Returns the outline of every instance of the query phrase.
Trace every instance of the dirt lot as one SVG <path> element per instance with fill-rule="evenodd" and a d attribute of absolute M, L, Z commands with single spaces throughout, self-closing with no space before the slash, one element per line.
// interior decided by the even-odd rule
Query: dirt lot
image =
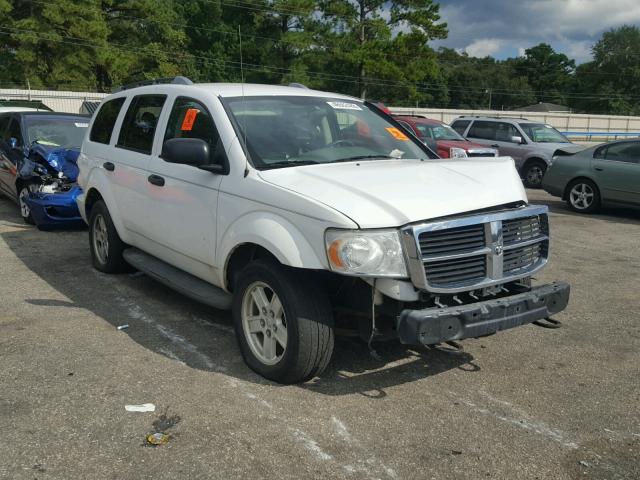
<path fill-rule="evenodd" d="M 564 279 L 573 285 L 569 310 L 556 317 L 565 324 L 557 331 L 529 325 L 482 339 L 464 341 L 464 353 L 408 349 L 392 344 L 381 348 L 382 361 L 372 360 L 363 344 L 340 340 L 328 372 L 320 379 L 304 385 L 281 387 L 250 373 L 240 358 L 228 315 L 193 303 L 142 275 L 106 276 L 91 269 L 86 231 L 47 233 L 23 225 L 14 204 L 0 199 L 0 479 L 115 479 L 296 478 L 463 479 L 640 479 L 640 211 L 611 209 L 593 217 L 570 214 L 562 203 L 541 192 L 530 192 L 533 200 L 551 205 L 552 259 L 539 280 Z M 145 434 L 163 430 L 171 435 L 169 443 L 156 448 L 144 446 Z M 125 404 L 155 403 L 155 413 L 125 412 Z M 124 323 L 131 326 L 121 332 L 115 328 Z"/>

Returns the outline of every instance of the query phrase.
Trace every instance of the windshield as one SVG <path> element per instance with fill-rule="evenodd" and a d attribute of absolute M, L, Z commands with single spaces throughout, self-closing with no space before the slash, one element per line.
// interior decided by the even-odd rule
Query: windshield
<path fill-rule="evenodd" d="M 532 141 L 538 143 L 570 143 L 570 141 L 554 128 L 549 125 L 541 124 L 520 124 L 520 126 Z"/>
<path fill-rule="evenodd" d="M 59 116 L 40 115 L 25 117 L 25 122 L 28 140 L 29 143 L 37 142 L 44 145 L 69 148 L 75 148 L 80 147 L 87 129 L 89 120 L 87 117 L 75 116 Z"/>
<path fill-rule="evenodd" d="M 242 134 L 246 131 L 246 141 L 253 165 L 258 169 L 279 168 L 302 165 L 364 160 L 397 159 L 425 159 L 430 157 L 426 150 L 382 116 L 361 102 L 341 99 L 299 96 L 272 96 L 268 97 L 237 97 L 225 100 Z"/>
<path fill-rule="evenodd" d="M 415 123 L 415 126 L 420 134 L 420 138 L 425 138 L 437 140 L 467 141 L 451 127 L 445 124 L 431 124 Z"/>

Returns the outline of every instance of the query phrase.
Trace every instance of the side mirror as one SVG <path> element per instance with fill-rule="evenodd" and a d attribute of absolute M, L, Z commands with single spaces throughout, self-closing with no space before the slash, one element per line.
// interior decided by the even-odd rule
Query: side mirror
<path fill-rule="evenodd" d="M 518 136 L 512 136 L 511 138 L 511 142 L 513 143 L 522 144 L 523 142 L 523 141 L 522 137 Z"/>
<path fill-rule="evenodd" d="M 166 141 L 163 146 L 161 157 L 164 161 L 171 163 L 183 164 L 198 167 L 206 166 L 210 164 L 210 147 L 205 141 L 195 138 L 174 138 Z"/>

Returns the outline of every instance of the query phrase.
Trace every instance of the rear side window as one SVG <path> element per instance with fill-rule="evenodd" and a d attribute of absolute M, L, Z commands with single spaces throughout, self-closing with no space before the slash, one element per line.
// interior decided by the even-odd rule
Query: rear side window
<path fill-rule="evenodd" d="M 468 136 L 471 137 L 483 139 L 495 140 L 496 136 L 496 128 L 497 124 L 495 122 L 479 121 L 475 121 L 469 131 Z"/>
<path fill-rule="evenodd" d="M 628 163 L 638 163 L 640 160 L 640 142 L 632 142 L 628 143 L 621 143 L 609 145 L 604 156 L 605 159 L 610 160 Z"/>
<path fill-rule="evenodd" d="M 94 142 L 105 144 L 109 144 L 114 126 L 121 108 L 126 98 L 123 97 L 111 100 L 103 104 L 98 112 L 94 121 L 90 135 L 90 140 Z"/>
<path fill-rule="evenodd" d="M 166 95 L 140 95 L 133 98 L 128 109 L 122 124 L 117 145 L 119 147 L 147 154 L 151 153 L 157 123 L 163 106 L 166 99 Z"/>
<path fill-rule="evenodd" d="M 464 135 L 464 133 L 467 127 L 470 123 L 470 121 L 468 120 L 457 120 L 452 124 L 452 128 L 461 135 Z"/>

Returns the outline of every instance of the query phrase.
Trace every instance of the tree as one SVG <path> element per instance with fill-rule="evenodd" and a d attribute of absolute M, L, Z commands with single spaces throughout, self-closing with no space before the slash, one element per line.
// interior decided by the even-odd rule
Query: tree
<path fill-rule="evenodd" d="M 400 92 L 415 96 L 419 89 L 416 85 L 426 81 L 437 73 L 434 54 L 427 44 L 428 40 L 446 38 L 447 28 L 445 23 L 439 23 L 439 6 L 430 0 L 321 0 L 319 4 L 323 20 L 330 26 L 321 40 L 327 54 L 331 56 L 331 63 L 343 78 L 357 78 L 357 85 L 342 85 L 350 90 L 355 86 L 359 95 L 364 99 L 376 85 L 379 91 L 387 91 L 396 87 Z"/>
<path fill-rule="evenodd" d="M 526 50 L 524 57 L 518 59 L 515 63 L 515 70 L 521 76 L 526 78 L 528 83 L 534 91 L 538 102 L 548 102 L 566 104 L 567 100 L 566 93 L 570 90 L 575 70 L 575 61 L 570 59 L 564 54 L 555 52 L 551 46 L 545 43 L 540 44 Z"/>
<path fill-rule="evenodd" d="M 581 65 L 576 71 L 576 98 L 574 102 L 575 107 L 592 113 L 608 113 L 630 115 L 640 115 L 640 29 L 636 26 L 623 26 L 604 33 L 602 37 L 594 46 L 592 50 L 594 58 L 593 62 Z"/>

